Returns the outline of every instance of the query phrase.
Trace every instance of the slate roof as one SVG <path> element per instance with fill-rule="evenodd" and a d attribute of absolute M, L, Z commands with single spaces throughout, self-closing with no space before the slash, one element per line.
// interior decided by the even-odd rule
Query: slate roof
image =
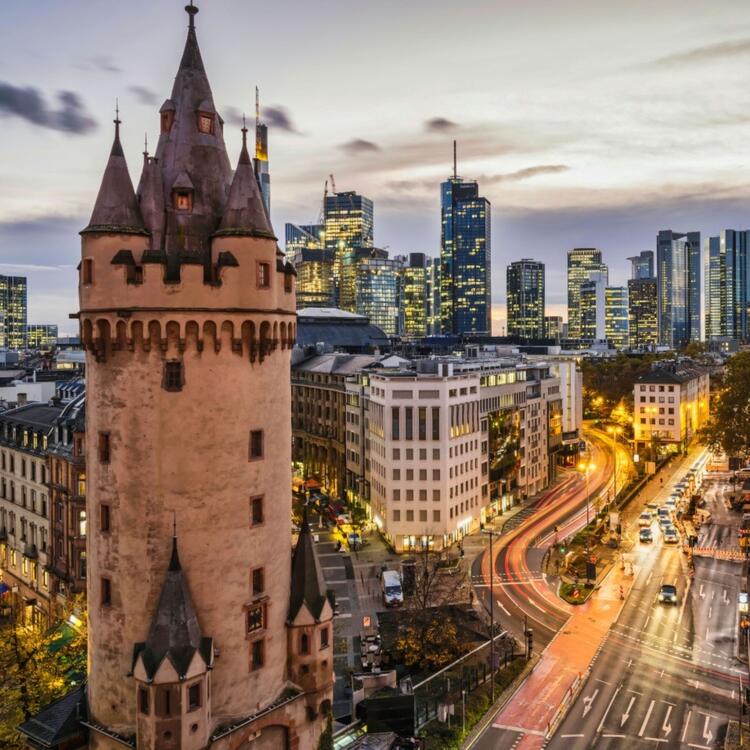
<path fill-rule="evenodd" d="M 302 347 L 313 346 L 322 343 L 329 345 L 332 349 L 355 352 L 371 351 L 375 348 L 390 347 L 390 340 L 381 328 L 369 322 L 367 317 L 334 308 L 306 308 L 298 311 L 297 324 L 297 344 Z"/>
<path fill-rule="evenodd" d="M 303 605 L 306 605 L 314 618 L 319 619 L 329 595 L 318 559 L 314 548 L 314 544 L 307 517 L 307 512 L 305 508 L 298 541 L 293 554 L 292 563 L 290 602 L 288 619 L 291 623 L 296 617 Z"/>
<path fill-rule="evenodd" d="M 46 403 L 37 402 L 34 402 L 3 412 L 1 416 L 2 420 L 28 426 L 36 429 L 40 429 L 50 428 L 61 414 L 64 409 L 60 406 L 51 406 Z"/>
<path fill-rule="evenodd" d="M 82 730 L 80 720 L 85 719 L 86 711 L 85 687 L 81 686 L 64 697 L 46 706 L 36 715 L 19 726 L 19 731 L 29 738 L 36 744 L 46 747 L 54 747 Z"/>
<path fill-rule="evenodd" d="M 373 355 L 363 354 L 328 353 L 311 357 L 291 367 L 293 371 L 300 371 L 347 375 L 358 373 L 362 369 L 380 361 L 380 358 Z"/>

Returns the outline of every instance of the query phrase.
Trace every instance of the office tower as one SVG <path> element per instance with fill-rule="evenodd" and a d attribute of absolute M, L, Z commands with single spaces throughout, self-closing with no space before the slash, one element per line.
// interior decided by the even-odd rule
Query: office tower
<path fill-rule="evenodd" d="M 612 347 L 619 350 L 627 349 L 629 340 L 629 320 L 628 291 L 627 287 L 616 287 L 608 286 L 605 290 L 605 337 Z"/>
<path fill-rule="evenodd" d="M 335 307 L 335 291 L 333 277 L 333 252 L 323 249 L 324 225 L 295 225 L 288 222 L 285 226 L 285 257 L 294 267 L 297 274 L 296 285 L 296 300 L 297 310 L 309 307 Z"/>
<path fill-rule="evenodd" d="M 441 293 L 440 270 L 441 264 L 440 257 L 428 257 L 427 262 L 427 273 L 428 287 L 427 292 L 428 312 L 427 335 L 433 336 L 440 335 L 442 330 L 441 313 Z"/>
<path fill-rule="evenodd" d="M 0 348 L 16 349 L 20 350 L 26 348 L 27 334 L 27 278 L 20 276 L 8 276 L 0 275 Z"/>
<path fill-rule="evenodd" d="M 558 341 L 563 337 L 563 320 L 562 316 L 545 316 L 544 321 L 544 338 L 551 339 Z"/>
<path fill-rule="evenodd" d="M 580 302 L 581 285 L 589 280 L 591 272 L 602 272 L 607 273 L 607 267 L 603 264 L 601 251 L 594 248 L 576 248 L 569 251 L 567 257 L 568 316 L 568 334 L 571 339 L 583 339 L 582 330 Z M 605 279 L 604 287 L 609 282 Z"/>
<path fill-rule="evenodd" d="M 637 256 L 627 258 L 631 263 L 631 279 L 654 278 L 654 255 L 653 251 L 643 251 Z"/>
<path fill-rule="evenodd" d="M 29 324 L 27 327 L 27 345 L 29 349 L 51 349 L 55 347 L 57 343 L 58 333 L 58 326 L 51 324 Z"/>
<path fill-rule="evenodd" d="M 580 334 L 578 338 L 586 344 L 602 341 L 606 338 L 605 318 L 606 314 L 606 303 L 607 273 L 603 271 L 590 271 L 588 280 L 583 282 L 580 286 L 579 302 L 580 316 Z"/>
<path fill-rule="evenodd" d="M 544 337 L 545 286 L 545 268 L 543 263 L 528 259 L 524 259 L 511 263 L 507 268 L 506 276 L 507 286 L 507 335 L 528 339 L 540 339 Z"/>
<path fill-rule="evenodd" d="M 356 248 L 373 248 L 374 219 L 373 204 L 371 200 L 352 191 L 327 193 L 324 200 L 325 249 L 334 252 L 334 276 L 338 296 L 341 284 L 342 268 L 346 254 Z M 339 306 L 344 309 L 339 299 Z"/>
<path fill-rule="evenodd" d="M 267 215 L 270 217 L 270 180 L 269 165 L 268 134 L 267 125 L 261 121 L 260 113 L 259 92 L 257 85 L 255 90 L 256 98 L 255 129 L 255 148 L 254 169 Z"/>
<path fill-rule="evenodd" d="M 86 407 L 88 670 L 83 711 L 69 711 L 72 718 L 85 716 L 89 749 L 132 747 L 226 750 L 247 747 L 317 746 L 332 700 L 332 594 L 326 590 L 307 522 L 303 521 L 294 555 L 290 555 L 291 411 L 289 372 L 296 325 L 293 268 L 281 260 L 247 147 L 246 127 L 236 170 L 232 171 L 195 31 L 196 6 L 190 3 L 187 40 L 171 94 L 161 112 L 161 133 L 155 157 L 144 159 L 141 200 L 136 199 L 116 125 L 115 138 L 89 225 L 81 232 L 80 313 L 81 342 L 86 354 Z M 66 737 L 79 737 L 66 719 Z M 154 244 L 161 231 L 167 232 L 164 244 Z"/>
<path fill-rule="evenodd" d="M 748 286 L 747 277 L 748 266 L 747 260 L 750 231 L 723 230 L 719 236 L 708 238 L 705 243 L 705 306 L 706 320 L 705 337 L 708 341 L 722 339 L 745 341 L 748 333 L 747 316 Z"/>
<path fill-rule="evenodd" d="M 401 334 L 400 298 L 401 264 L 397 259 L 388 259 L 386 250 L 370 249 L 367 256 L 359 258 L 352 267 L 355 271 L 355 313 L 368 317 L 370 322 L 381 328 L 388 336 L 394 337 Z"/>
<path fill-rule="evenodd" d="M 629 347 L 635 349 L 639 349 L 652 347 L 658 345 L 658 326 L 657 283 L 656 278 L 635 278 L 628 281 Z"/>
<path fill-rule="evenodd" d="M 285 225 L 285 259 L 290 263 L 294 264 L 297 252 L 302 249 L 309 249 L 318 250 L 322 249 L 324 241 L 324 226 L 320 224 L 314 225 L 298 225 L 287 223 Z"/>
<path fill-rule="evenodd" d="M 491 205 L 487 199 L 479 196 L 478 183 L 473 181 L 463 181 L 456 172 L 455 141 L 454 144 L 454 169 L 453 176 L 441 184 L 441 308 L 442 330 L 444 334 L 470 334 L 491 332 Z"/>
<path fill-rule="evenodd" d="M 388 251 L 370 246 L 362 247 L 355 246 L 347 249 L 342 258 L 338 279 L 337 298 L 336 306 L 349 312 L 357 312 L 357 295 L 361 262 L 373 257 L 388 259 Z"/>
<path fill-rule="evenodd" d="M 410 338 L 420 338 L 427 335 L 429 302 L 428 297 L 429 290 L 428 277 L 428 257 L 423 253 L 411 253 L 407 261 L 402 268 L 401 287 L 401 308 L 403 315 L 403 336 Z"/>
<path fill-rule="evenodd" d="M 677 233 L 670 230 L 661 230 L 657 236 L 657 272 L 659 343 L 679 350 L 692 341 L 699 341 L 701 337 L 701 241 L 699 232 Z"/>

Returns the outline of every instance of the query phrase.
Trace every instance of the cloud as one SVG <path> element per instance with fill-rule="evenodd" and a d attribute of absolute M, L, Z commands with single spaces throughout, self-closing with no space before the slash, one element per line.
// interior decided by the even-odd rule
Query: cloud
<path fill-rule="evenodd" d="M 154 105 L 158 102 L 157 94 L 152 90 L 146 87 L 138 85 L 132 85 L 127 88 L 138 99 L 140 103 L 147 105 Z"/>
<path fill-rule="evenodd" d="M 58 109 L 50 108 L 40 91 L 32 87 L 22 88 L 0 81 L 0 115 L 15 116 L 42 127 L 77 135 L 84 135 L 96 129 L 98 124 L 87 112 L 78 94 L 70 91 L 61 91 L 56 94 L 59 104 Z"/>
<path fill-rule="evenodd" d="M 750 54 L 750 38 L 730 40 L 713 44 L 686 50 L 652 60 L 645 64 L 648 68 L 680 65 L 694 63 L 714 62 Z"/>
<path fill-rule="evenodd" d="M 457 123 L 446 118 L 442 117 L 435 117 L 425 121 L 425 129 L 430 132 L 443 133 L 454 131 L 459 127 Z"/>
<path fill-rule="evenodd" d="M 372 141 L 356 138 L 338 146 L 343 150 L 350 155 L 356 155 L 376 152 L 380 151 L 380 147 Z"/>
<path fill-rule="evenodd" d="M 112 74 L 118 74 L 122 72 L 122 70 L 109 56 L 103 55 L 98 55 L 87 59 L 77 65 L 79 69 L 83 70 L 101 72 Z"/>
<path fill-rule="evenodd" d="M 243 113 L 235 107 L 231 106 L 228 106 L 223 108 L 222 116 L 227 124 L 234 126 L 241 127 L 243 124 Z"/>
<path fill-rule="evenodd" d="M 510 173 L 486 176 L 481 176 L 476 180 L 481 183 L 490 184 L 519 181 L 529 179 L 539 175 L 559 173 L 569 171 L 570 167 L 566 165 L 556 164 L 551 165 L 542 165 L 520 169 Z"/>
<path fill-rule="evenodd" d="M 290 116 L 285 108 L 281 106 L 270 106 L 262 108 L 262 116 L 268 126 L 274 129 L 282 130 L 286 132 L 299 135 L 300 131 L 294 125 Z"/>

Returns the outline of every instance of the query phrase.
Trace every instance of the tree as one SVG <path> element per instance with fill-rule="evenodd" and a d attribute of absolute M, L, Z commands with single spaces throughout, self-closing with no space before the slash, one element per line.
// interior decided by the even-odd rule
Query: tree
<path fill-rule="evenodd" d="M 750 352 L 744 351 L 736 354 L 727 362 L 722 382 L 714 395 L 708 421 L 699 434 L 700 439 L 712 450 L 721 451 L 729 457 L 740 457 L 746 459 L 750 456 Z"/>
<path fill-rule="evenodd" d="M 45 706 L 69 693 L 86 672 L 86 618 L 82 595 L 74 598 L 52 627 L 36 623 L 26 623 L 14 617 L 0 629 L 0 740 L 0 748 L 24 748 L 27 744 L 16 728 L 37 713 Z M 69 624 L 70 614 L 75 614 L 75 627 Z"/>
<path fill-rule="evenodd" d="M 332 716 L 332 712 L 329 711 L 327 715 L 325 728 L 319 737 L 318 750 L 334 750 L 333 737 Z"/>

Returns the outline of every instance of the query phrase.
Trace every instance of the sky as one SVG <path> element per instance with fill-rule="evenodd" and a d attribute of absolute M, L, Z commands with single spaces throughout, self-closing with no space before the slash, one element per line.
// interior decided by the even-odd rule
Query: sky
<path fill-rule="evenodd" d="M 547 314 L 565 314 L 565 257 L 572 246 L 600 247 L 610 268 L 610 284 L 625 284 L 629 274 L 628 256 L 653 248 L 657 230 L 701 231 L 706 238 L 725 228 L 749 228 L 750 94 L 750 4 L 741 0 L 382 0 L 376 3 L 360 0 L 198 0 L 197 34 L 217 107 L 226 120 L 225 139 L 233 164 L 239 153 L 241 112 L 253 113 L 254 85 L 260 86 L 264 117 L 269 126 L 273 226 L 282 241 L 285 222 L 313 223 L 320 213 L 324 180 L 333 173 L 338 190 L 356 190 L 375 201 L 375 243 L 394 254 L 439 251 L 439 184 L 452 169 L 452 139 L 458 140 L 459 175 L 480 181 L 480 192 L 492 202 L 493 317 L 495 334 L 503 330 L 506 264 L 525 257 L 546 262 Z M 154 146 L 158 135 L 158 109 L 170 92 L 184 44 L 187 24 L 183 0 L 2 0 L 0 32 L 0 272 L 29 276 L 29 322 L 58 323 L 62 332 L 76 333 L 76 266 L 80 256 L 79 231 L 87 224 L 112 140 L 114 100 L 119 98 L 123 143 L 134 184 L 138 181 L 145 133 Z"/>

